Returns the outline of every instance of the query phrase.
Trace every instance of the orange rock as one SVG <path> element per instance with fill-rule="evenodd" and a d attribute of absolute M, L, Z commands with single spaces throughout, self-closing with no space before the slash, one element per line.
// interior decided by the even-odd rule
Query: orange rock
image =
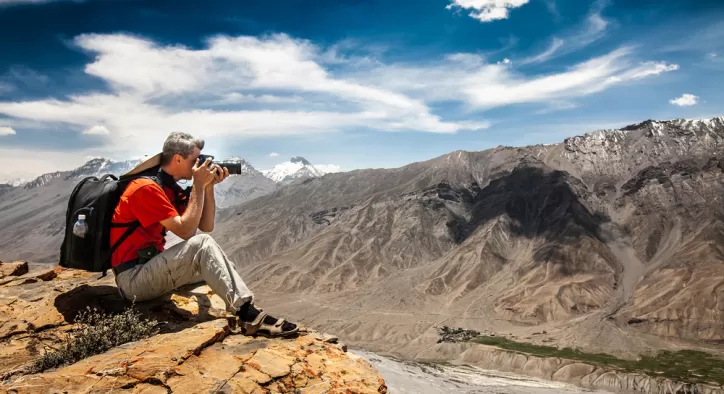
<path fill-rule="evenodd" d="M 17 261 L 12 263 L 6 263 L 0 262 L 0 279 L 8 276 L 19 276 L 28 273 L 29 269 L 28 263 L 24 261 Z"/>
<path fill-rule="evenodd" d="M 78 311 L 90 306 L 120 311 L 128 305 L 118 294 L 111 276 L 99 279 L 97 274 L 60 268 L 28 274 L 0 284 L 0 369 L 5 380 L 0 392 L 34 393 L 39 392 L 108 392 L 153 394 L 171 391 L 177 393 L 217 392 L 259 394 L 273 392 L 294 392 L 297 388 L 306 393 L 336 392 L 333 388 L 347 388 L 356 393 L 379 393 L 384 383 L 370 364 L 327 343 L 333 337 L 313 333 L 293 339 L 270 339 L 232 334 L 227 314 L 223 309 L 223 301 L 205 286 L 191 286 L 180 289 L 165 297 L 134 306 L 141 313 L 165 322 L 164 333 L 139 341 L 126 344 L 67 366 L 33 375 L 24 375 L 23 368 L 39 355 L 33 341 L 40 339 L 43 344 L 57 346 L 73 326 L 71 322 Z"/>

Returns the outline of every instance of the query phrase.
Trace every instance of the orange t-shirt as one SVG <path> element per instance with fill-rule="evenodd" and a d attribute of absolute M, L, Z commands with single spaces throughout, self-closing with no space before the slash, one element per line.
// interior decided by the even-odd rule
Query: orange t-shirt
<path fill-rule="evenodd" d="M 175 191 L 165 185 L 163 189 L 151 179 L 139 178 L 130 182 L 121 197 L 112 217 L 112 223 L 126 223 L 140 221 L 140 226 L 117 247 L 111 258 L 111 266 L 115 267 L 122 263 L 139 258 L 137 251 L 154 245 L 159 251 L 163 251 L 165 243 L 164 228 L 160 221 L 183 214 L 185 206 L 176 206 L 170 201 L 176 201 Z M 114 244 L 124 233 L 129 228 L 121 227 L 112 227 L 110 235 L 110 245 Z"/>

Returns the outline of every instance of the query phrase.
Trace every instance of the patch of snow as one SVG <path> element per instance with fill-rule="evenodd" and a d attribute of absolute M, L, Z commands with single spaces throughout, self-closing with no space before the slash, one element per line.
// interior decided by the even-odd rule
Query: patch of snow
<path fill-rule="evenodd" d="M 324 172 L 315 167 L 305 159 L 301 157 L 293 157 L 288 161 L 275 165 L 272 169 L 261 171 L 268 178 L 276 182 L 282 182 L 304 177 L 319 177 L 324 175 Z"/>
<path fill-rule="evenodd" d="M 6 179 L 0 180 L 0 184 L 4 184 L 9 185 L 13 187 L 18 187 L 23 185 L 30 181 L 27 181 L 29 180 L 18 178 L 14 178 L 16 179 Z"/>

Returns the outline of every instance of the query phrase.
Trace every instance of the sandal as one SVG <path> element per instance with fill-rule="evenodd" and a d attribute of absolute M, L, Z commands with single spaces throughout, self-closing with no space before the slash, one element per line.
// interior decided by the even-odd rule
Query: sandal
<path fill-rule="evenodd" d="M 285 331 L 281 330 L 286 319 L 279 318 L 275 324 L 270 324 L 264 323 L 264 319 L 268 314 L 264 312 L 260 312 L 258 316 L 251 322 L 241 322 L 241 330 L 244 335 L 251 336 L 256 336 L 258 335 L 270 338 L 286 338 L 297 335 L 299 331 L 298 326 L 291 330 Z"/>

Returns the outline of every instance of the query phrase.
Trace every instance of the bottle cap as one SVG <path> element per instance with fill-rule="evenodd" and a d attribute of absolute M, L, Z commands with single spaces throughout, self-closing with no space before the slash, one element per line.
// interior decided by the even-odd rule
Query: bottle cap
<path fill-rule="evenodd" d="M 86 217 L 86 215 L 82 214 L 81 213 L 78 217 L 79 220 L 84 220 Z"/>

